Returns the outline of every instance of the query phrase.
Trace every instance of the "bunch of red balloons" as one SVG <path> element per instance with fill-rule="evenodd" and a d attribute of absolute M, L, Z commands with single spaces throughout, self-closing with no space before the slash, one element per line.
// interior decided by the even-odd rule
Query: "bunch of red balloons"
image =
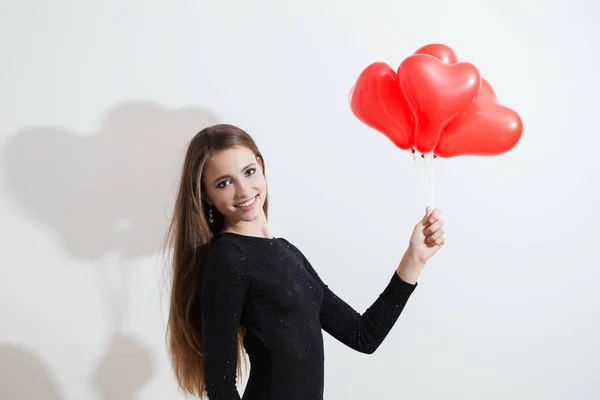
<path fill-rule="evenodd" d="M 489 82 L 482 78 L 477 68 L 469 62 L 459 62 L 457 55 L 449 46 L 435 43 L 424 46 L 403 60 L 396 71 L 383 62 L 376 62 L 365 68 L 359 76 L 350 94 L 350 106 L 355 116 L 366 125 L 384 134 L 399 148 L 446 158 L 463 155 L 493 156 L 507 152 L 515 146 L 522 136 L 523 125 L 520 116 L 512 109 L 500 104 Z"/>

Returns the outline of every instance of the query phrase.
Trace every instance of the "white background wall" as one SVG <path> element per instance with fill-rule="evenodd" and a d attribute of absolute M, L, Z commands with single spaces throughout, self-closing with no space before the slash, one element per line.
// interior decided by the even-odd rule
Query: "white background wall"
<path fill-rule="evenodd" d="M 474 63 L 495 88 L 501 101 L 521 113 L 525 127 L 523 139 L 513 151 L 495 158 L 466 157 L 436 160 L 436 204 L 443 210 L 449 244 L 430 262 L 406 311 L 376 355 L 359 355 L 326 335 L 326 399 L 600 399 L 600 262 L 597 255 L 599 218 L 598 95 L 600 88 L 598 47 L 600 6 L 590 0 L 564 1 L 355 1 L 329 0 L 279 1 L 133 0 L 77 1 L 3 0 L 0 11 L 0 142 L 2 250 L 0 256 L 0 399 L 102 400 L 179 398 L 164 347 L 165 296 L 159 247 L 166 225 L 184 142 L 206 125 L 221 122 L 237 124 L 253 135 L 266 156 L 273 233 L 293 241 L 304 251 L 328 284 L 358 310 L 363 311 L 383 289 L 401 256 L 411 230 L 423 211 L 414 159 L 356 120 L 348 108 L 347 94 L 361 70 L 373 61 L 383 60 L 396 68 L 400 61 L 423 44 L 441 41 L 453 47 L 461 59 Z"/>

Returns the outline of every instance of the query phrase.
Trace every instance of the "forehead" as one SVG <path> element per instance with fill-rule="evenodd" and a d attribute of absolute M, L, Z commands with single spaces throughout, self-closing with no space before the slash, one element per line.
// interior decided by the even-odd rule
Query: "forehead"
<path fill-rule="evenodd" d="M 212 177 L 216 177 L 227 174 L 239 174 L 244 167 L 251 163 L 256 162 L 256 156 L 252 151 L 244 147 L 234 147 L 229 149 L 217 151 L 208 160 L 204 169 L 204 174 L 205 178 L 209 179 Z"/>

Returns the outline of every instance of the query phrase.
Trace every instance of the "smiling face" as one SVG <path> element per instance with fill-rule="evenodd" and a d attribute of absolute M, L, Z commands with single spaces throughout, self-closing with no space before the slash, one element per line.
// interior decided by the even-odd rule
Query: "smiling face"
<path fill-rule="evenodd" d="M 256 155 L 249 149 L 240 146 L 218 151 L 211 156 L 205 165 L 203 175 L 203 198 L 209 204 L 214 206 L 225 217 L 225 229 L 232 226 L 258 221 L 262 222 L 265 218 L 263 207 L 267 193 L 266 182 L 261 164 Z"/>

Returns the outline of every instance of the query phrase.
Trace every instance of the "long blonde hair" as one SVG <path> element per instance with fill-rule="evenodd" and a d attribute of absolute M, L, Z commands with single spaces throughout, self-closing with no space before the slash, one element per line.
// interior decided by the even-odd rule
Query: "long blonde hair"
<path fill-rule="evenodd" d="M 222 214 L 213 208 L 214 223 L 208 224 L 208 204 L 202 200 L 202 174 L 207 161 L 215 152 L 238 146 L 243 146 L 254 152 L 264 172 L 264 160 L 253 139 L 243 130 L 235 126 L 226 124 L 219 124 L 203 129 L 192 138 L 187 147 L 171 222 L 166 234 L 164 245 L 171 269 L 170 274 L 170 305 L 167 326 L 167 346 L 172 366 L 179 386 L 184 393 L 200 397 L 204 397 L 205 387 L 201 331 L 200 296 L 204 259 L 215 235 L 223 229 L 224 221 Z M 237 369 L 239 378 L 242 372 L 240 363 L 243 358 L 243 342 L 244 330 L 240 327 L 238 335 Z M 268 194 L 263 207 L 266 217 L 268 213 Z"/>

